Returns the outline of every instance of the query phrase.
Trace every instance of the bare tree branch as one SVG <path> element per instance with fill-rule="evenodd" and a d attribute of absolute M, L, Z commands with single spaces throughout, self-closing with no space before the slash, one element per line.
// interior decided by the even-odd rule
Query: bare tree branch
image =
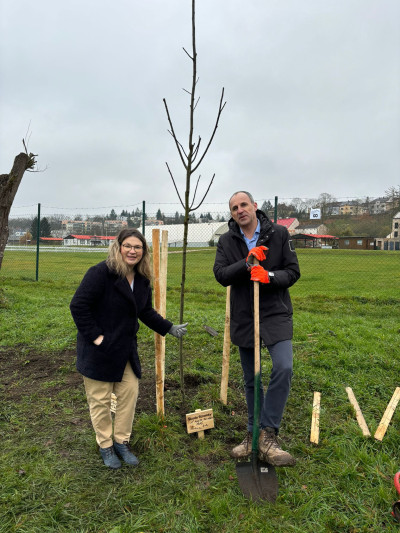
<path fill-rule="evenodd" d="M 196 158 L 197 157 L 201 142 L 201 138 L 199 135 L 199 139 L 196 147 L 193 152 L 192 158 L 192 162 L 194 162 Z"/>
<path fill-rule="evenodd" d="M 187 155 L 185 150 L 183 146 L 174 136 L 170 130 L 167 130 L 174 139 L 174 141 L 178 143 L 181 148 L 181 149 L 183 153 L 186 158 L 187 159 L 188 159 L 188 155 Z"/>
<path fill-rule="evenodd" d="M 45 172 L 48 168 L 47 164 L 46 167 L 43 169 L 37 168 L 33 170 L 28 168 L 27 171 L 27 172 L 34 173 L 40 173 Z M 36 157 L 36 155 L 32 154 L 29 155 L 32 156 Z"/>
<path fill-rule="evenodd" d="M 186 49 L 183 47 L 184 52 L 185 52 L 192 61 L 194 60 L 192 56 L 188 53 Z"/>
<path fill-rule="evenodd" d="M 195 110 L 197 106 L 200 99 L 200 98 L 199 96 L 194 106 L 194 110 Z"/>
<path fill-rule="evenodd" d="M 201 201 L 195 208 L 191 209 L 191 211 L 195 211 L 196 210 L 201 206 L 205 199 L 210 189 L 214 179 L 215 175 L 215 172 L 214 174 L 205 193 Z"/>
<path fill-rule="evenodd" d="M 169 172 L 169 173 L 174 185 L 176 191 L 180 202 L 183 208 L 185 208 L 185 207 L 184 203 L 183 203 L 180 195 L 175 182 L 174 178 L 167 162 L 166 163 L 167 168 Z"/>
<path fill-rule="evenodd" d="M 198 168 L 205 156 L 212 142 L 219 124 L 220 117 L 223 110 L 226 104 L 226 102 L 223 103 L 224 93 L 224 87 L 222 90 L 221 97 L 219 105 L 218 112 L 215 125 L 212 134 L 205 150 L 199 161 L 195 167 L 193 168 L 193 172 L 195 172 L 197 168 Z"/>
<path fill-rule="evenodd" d="M 192 202 L 189 208 L 189 210 L 192 210 L 192 207 L 194 203 L 196 195 L 199 182 L 201 178 L 201 176 L 200 174 L 197 180 L 193 196 Z"/>
<path fill-rule="evenodd" d="M 180 145 L 176 136 L 171 119 L 166 101 L 165 97 L 163 100 L 165 107 L 167 115 L 168 121 L 170 125 L 172 137 L 173 137 L 180 157 L 183 164 L 186 169 L 187 165 L 185 161 L 181 152 Z"/>

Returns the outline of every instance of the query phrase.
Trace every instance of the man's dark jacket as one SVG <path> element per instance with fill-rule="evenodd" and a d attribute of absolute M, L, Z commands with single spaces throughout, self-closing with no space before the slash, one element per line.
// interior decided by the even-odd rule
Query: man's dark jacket
<path fill-rule="evenodd" d="M 137 349 L 137 339 L 136 335 L 139 328 L 138 318 L 147 326 L 163 336 L 171 329 L 172 323 L 165 319 L 152 308 L 152 294 L 149 280 L 138 273 L 135 274 L 133 292 L 126 278 L 122 278 L 110 270 L 104 261 L 90 268 L 84 277 L 73 298 L 70 305 L 70 310 L 78 330 L 77 339 L 77 368 L 80 373 L 89 378 L 101 381 L 114 382 L 121 381 L 128 360 L 136 376 L 141 379 L 141 367 Z M 99 335 L 105 335 L 101 345 L 96 346 L 93 342 Z"/>
<path fill-rule="evenodd" d="M 274 344 L 279 341 L 292 339 L 293 333 L 293 325 L 292 318 L 293 310 L 288 289 L 300 278 L 300 271 L 297 257 L 288 232 L 285 227 L 271 222 L 269 218 L 261 211 L 257 210 L 256 214 L 260 222 L 260 235 L 256 245 L 268 247 L 265 260 L 260 263 L 265 270 L 274 272 L 274 276 L 269 284 L 260 283 L 260 336 L 266 345 Z M 231 285 L 230 322 L 230 328 L 231 340 L 235 345 L 248 348 L 254 347 L 254 314 L 253 285 L 246 264 L 248 249 L 238 224 L 231 218 L 228 224 L 230 230 L 219 238 L 214 267 L 214 274 L 218 282 L 225 287 Z"/>

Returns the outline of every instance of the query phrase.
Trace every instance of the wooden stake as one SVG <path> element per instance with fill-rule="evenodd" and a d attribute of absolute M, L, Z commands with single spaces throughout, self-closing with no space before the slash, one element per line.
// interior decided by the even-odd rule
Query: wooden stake
<path fill-rule="evenodd" d="M 313 444 L 318 444 L 319 440 L 319 426 L 320 408 L 321 392 L 314 392 L 313 405 L 312 418 L 311 429 L 310 442 L 315 443 Z"/>
<path fill-rule="evenodd" d="M 379 425 L 376 432 L 374 436 L 376 440 L 382 441 L 395 410 L 398 403 L 400 399 L 400 387 L 397 387 L 387 407 Z"/>
<path fill-rule="evenodd" d="M 167 275 L 168 253 L 168 230 L 162 230 L 161 235 L 161 245 L 160 268 L 160 290 L 161 294 L 160 309 L 160 313 L 165 319 L 166 315 L 166 307 L 167 285 Z M 162 382 L 163 390 L 164 392 L 165 374 L 165 337 L 161 336 L 161 343 L 162 365 Z M 163 407 L 163 414 L 164 412 L 164 405 Z"/>
<path fill-rule="evenodd" d="M 369 436 L 371 435 L 363 415 L 358 403 L 352 390 L 350 387 L 346 387 L 346 391 L 348 395 L 350 402 L 354 408 L 355 410 L 357 420 L 360 427 L 364 436 Z"/>
<path fill-rule="evenodd" d="M 230 295 L 231 287 L 228 285 L 226 293 L 226 307 L 225 320 L 224 337 L 223 348 L 222 367 L 221 384 L 220 399 L 225 406 L 227 403 L 227 394 L 229 374 L 230 352 L 230 345 L 231 341 L 230 336 Z"/>
<path fill-rule="evenodd" d="M 160 229 L 152 229 L 153 260 L 153 268 L 154 306 L 155 310 L 164 317 L 166 313 L 166 284 L 167 262 L 168 232 L 163 230 L 162 239 L 161 262 L 160 259 Z M 156 394 L 157 415 L 164 416 L 164 390 L 165 368 L 165 338 L 157 333 L 154 333 L 155 349 Z"/>

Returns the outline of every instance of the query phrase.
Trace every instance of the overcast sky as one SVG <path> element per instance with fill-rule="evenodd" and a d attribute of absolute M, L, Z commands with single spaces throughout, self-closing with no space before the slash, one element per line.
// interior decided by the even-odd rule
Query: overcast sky
<path fill-rule="evenodd" d="M 216 176 L 203 210 L 214 204 L 225 204 L 231 192 L 241 189 L 251 190 L 259 202 L 265 199 L 315 198 L 326 192 L 339 199 L 383 195 L 387 189 L 400 183 L 400 1 L 394 0 L 197 0 L 198 103 L 194 128 L 205 146 L 213 127 L 223 86 L 226 104 L 214 142 L 192 183 L 201 175 L 198 197 L 202 196 L 214 172 Z M 40 201 L 44 213 L 105 212 L 136 208 L 146 201 L 148 212 L 159 207 L 166 214 L 176 212 L 178 200 L 166 167 L 168 161 L 183 197 L 185 173 L 168 129 L 163 101 L 165 97 L 179 138 L 186 148 L 188 140 L 189 96 L 181 88 L 191 88 L 191 62 L 182 49 L 191 50 L 191 0 L 67 0 L 0 0 L 0 173 L 8 173 L 17 154 L 23 150 L 22 139 L 29 129 L 29 150 L 38 154 L 39 173 L 26 173 L 13 204 L 12 216 L 33 212 Z"/>

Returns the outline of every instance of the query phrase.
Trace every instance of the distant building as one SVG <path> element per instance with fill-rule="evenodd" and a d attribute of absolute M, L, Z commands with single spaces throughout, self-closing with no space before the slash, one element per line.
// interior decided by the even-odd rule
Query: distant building
<path fill-rule="evenodd" d="M 400 211 L 393 217 L 392 224 L 392 232 L 385 238 L 380 239 L 376 239 L 376 246 L 378 249 L 392 251 L 400 251 Z"/>
<path fill-rule="evenodd" d="M 164 225 L 164 221 L 156 219 L 157 218 L 150 217 L 152 218 L 146 218 L 145 222 L 145 226 L 153 226 Z"/>
<path fill-rule="evenodd" d="M 104 219 L 103 221 L 83 220 L 62 220 L 62 227 L 63 235 L 73 234 L 84 235 L 96 234 L 101 235 L 107 234 L 116 235 L 119 230 L 127 226 L 127 220 L 110 220 Z M 122 219 L 127 217 L 118 217 Z"/>
<path fill-rule="evenodd" d="M 82 235 L 70 234 L 63 238 L 63 242 L 64 246 L 108 246 L 115 238 L 115 236 L 108 236 L 86 235 Z"/>
<path fill-rule="evenodd" d="M 390 239 L 395 239 L 399 237 L 400 233 L 399 234 L 400 220 L 400 212 L 399 212 L 393 217 L 392 224 L 392 232 L 386 237 Z"/>
<path fill-rule="evenodd" d="M 296 229 L 296 234 L 300 233 L 309 234 L 316 234 L 323 235 L 327 234 L 328 229 L 326 225 L 324 224 L 319 223 L 319 224 L 315 221 L 312 223 L 299 225 Z"/>
<path fill-rule="evenodd" d="M 315 234 L 297 233 L 291 237 L 294 243 L 296 248 L 338 248 L 338 237 L 326 234 Z"/>
<path fill-rule="evenodd" d="M 339 237 L 339 249 L 349 249 L 356 250 L 354 249 L 363 250 L 372 250 L 376 249 L 375 237 L 355 236 L 345 236 L 343 237 Z"/>
<path fill-rule="evenodd" d="M 368 213 L 368 209 L 363 204 L 362 206 L 359 202 L 353 201 L 349 202 L 341 205 L 339 209 L 341 215 L 361 215 L 367 213 Z"/>
<path fill-rule="evenodd" d="M 369 202 L 369 213 L 372 215 L 381 214 L 387 212 L 391 207 L 391 202 L 389 202 L 387 198 L 384 198 L 380 197 L 382 198 L 377 198 Z"/>

